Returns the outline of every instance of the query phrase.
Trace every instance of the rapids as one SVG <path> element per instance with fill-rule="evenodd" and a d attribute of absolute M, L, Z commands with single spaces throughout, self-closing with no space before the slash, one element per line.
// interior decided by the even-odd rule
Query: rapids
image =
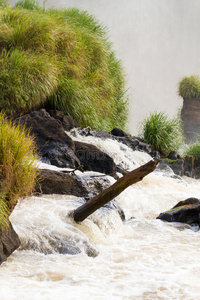
<path fill-rule="evenodd" d="M 68 217 L 68 213 L 83 203 L 83 199 L 72 196 L 60 195 L 43 195 L 39 197 L 34 196 L 20 201 L 10 217 L 11 221 L 22 242 L 21 248 L 15 251 L 0 267 L 0 284 L 1 300 L 49 300 L 54 299 L 58 300 L 91 299 L 99 300 L 110 299 L 155 299 L 200 299 L 200 268 L 198 264 L 200 260 L 200 246 L 199 231 L 187 225 L 171 223 L 166 223 L 156 219 L 159 213 L 169 209 L 179 201 L 191 197 L 200 197 L 200 181 L 189 178 L 173 178 L 172 173 L 165 173 L 155 170 L 140 182 L 128 188 L 116 198 L 126 215 L 126 220 L 124 223 L 114 209 L 107 213 L 103 207 L 78 225 Z M 112 140 L 103 141 L 97 138 L 89 137 L 82 137 L 76 134 L 76 139 L 91 143 L 99 147 L 113 157 L 116 163 L 130 170 L 135 168 L 152 159 L 148 154 L 131 150 L 124 145 Z M 57 249 L 64 239 L 71 243 L 72 250 L 80 249 L 76 255 L 68 254 L 59 254 Z M 85 181 L 90 176 L 101 175 L 96 173 L 75 171 L 77 176 Z M 58 170 L 58 168 L 45 164 L 40 163 L 41 168 L 50 168 Z M 88 248 L 98 254 L 94 257 L 88 256 Z M 112 177 L 106 176 L 110 183 L 115 182 Z"/>

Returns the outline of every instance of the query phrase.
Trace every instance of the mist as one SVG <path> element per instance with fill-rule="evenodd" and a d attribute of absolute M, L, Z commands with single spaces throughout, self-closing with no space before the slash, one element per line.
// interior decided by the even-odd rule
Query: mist
<path fill-rule="evenodd" d="M 130 110 L 128 128 L 129 132 L 137 135 L 139 123 L 153 111 L 164 112 L 171 117 L 176 116 L 182 105 L 183 101 L 178 95 L 178 84 L 183 76 L 194 74 L 200 74 L 200 0 L 104 0 L 47 0 L 45 4 L 45 8 L 51 8 L 78 7 L 88 11 L 94 15 L 108 28 L 109 36 L 118 57 L 122 62 L 126 73 L 128 93 L 130 94 Z M 42 5 L 43 1 L 38 1 Z"/>

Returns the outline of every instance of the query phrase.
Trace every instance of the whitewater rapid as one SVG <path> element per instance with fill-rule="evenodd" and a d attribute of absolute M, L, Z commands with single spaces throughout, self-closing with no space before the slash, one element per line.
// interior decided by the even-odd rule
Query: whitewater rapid
<path fill-rule="evenodd" d="M 173 178 L 172 173 L 163 173 L 157 170 L 147 176 L 140 182 L 128 188 L 115 199 L 125 212 L 126 219 L 123 223 L 117 212 L 111 209 L 108 214 L 103 207 L 78 225 L 68 217 L 68 213 L 82 204 L 84 199 L 78 197 L 63 195 L 43 195 L 39 197 L 31 197 L 20 201 L 10 217 L 11 221 L 22 242 L 21 248 L 15 251 L 0 267 L 0 291 L 1 299 L 12 300 L 24 299 L 33 300 L 93 299 L 97 300 L 144 299 L 182 299 L 187 300 L 200 299 L 200 250 L 199 230 L 183 224 L 167 223 L 155 219 L 160 213 L 171 208 L 179 201 L 191 197 L 200 197 L 200 181 L 189 178 Z M 90 137 L 82 137 L 77 135 L 75 139 L 94 144 L 113 157 L 116 163 L 128 169 L 133 169 L 150 160 L 150 156 L 141 152 L 133 151 L 124 145 L 112 140 L 106 140 Z M 67 254 L 59 254 L 56 249 L 59 243 L 66 239 L 71 242 L 72 248 L 78 246 L 79 253 L 75 255 Z M 89 176 L 102 175 L 97 173 L 76 171 L 76 176 L 85 181 Z M 98 254 L 94 257 L 89 257 L 87 251 L 88 247 Z M 49 168 L 58 170 L 58 168 L 40 163 L 41 168 Z M 106 176 L 111 184 L 115 181 L 112 177 Z"/>

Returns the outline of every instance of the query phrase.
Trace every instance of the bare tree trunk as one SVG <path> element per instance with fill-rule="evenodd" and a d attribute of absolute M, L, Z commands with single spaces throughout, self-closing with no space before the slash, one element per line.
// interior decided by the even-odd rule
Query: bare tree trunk
<path fill-rule="evenodd" d="M 72 212 L 72 216 L 76 222 L 80 222 L 82 221 L 94 212 L 105 204 L 107 203 L 117 196 L 124 190 L 129 186 L 140 181 L 147 175 L 155 170 L 156 166 L 158 163 L 158 161 L 154 161 L 152 160 L 136 169 L 130 172 L 119 179 L 112 185 L 108 188 L 103 191 L 99 194 L 92 198 L 81 206 Z"/>

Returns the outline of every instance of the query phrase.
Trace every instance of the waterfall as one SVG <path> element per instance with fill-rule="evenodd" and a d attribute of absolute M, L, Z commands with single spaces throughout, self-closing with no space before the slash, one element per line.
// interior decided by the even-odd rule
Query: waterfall
<path fill-rule="evenodd" d="M 117 203 L 124 211 L 127 220 L 123 222 L 116 210 L 103 207 L 97 211 L 81 223 L 77 224 L 68 216 L 70 212 L 82 204 L 84 199 L 80 197 L 61 195 L 44 195 L 37 197 L 33 196 L 20 201 L 11 216 L 12 223 L 22 242 L 21 247 L 12 254 L 0 269 L 1 299 L 46 299 L 107 299 L 198 299 L 200 292 L 199 281 L 200 271 L 197 266 L 200 258 L 199 249 L 199 231 L 187 225 L 175 223 L 166 223 L 156 219 L 160 212 L 167 210 L 181 200 L 191 197 L 198 197 L 200 193 L 199 181 L 191 178 L 175 178 L 169 174 L 156 170 L 141 181 L 129 187 L 116 198 Z M 103 141 L 93 137 L 82 137 L 77 134 L 75 139 L 99 145 L 103 151 L 107 151 L 117 163 L 123 161 L 130 170 L 149 160 L 149 155 L 136 151 L 129 152 L 128 147 L 113 140 L 108 140 Z M 92 176 L 103 176 L 99 173 L 75 171 L 76 176 L 81 180 L 86 182 Z M 41 168 L 51 168 L 59 171 L 59 168 L 40 163 Z M 111 185 L 116 179 L 106 175 L 106 179 Z"/>

